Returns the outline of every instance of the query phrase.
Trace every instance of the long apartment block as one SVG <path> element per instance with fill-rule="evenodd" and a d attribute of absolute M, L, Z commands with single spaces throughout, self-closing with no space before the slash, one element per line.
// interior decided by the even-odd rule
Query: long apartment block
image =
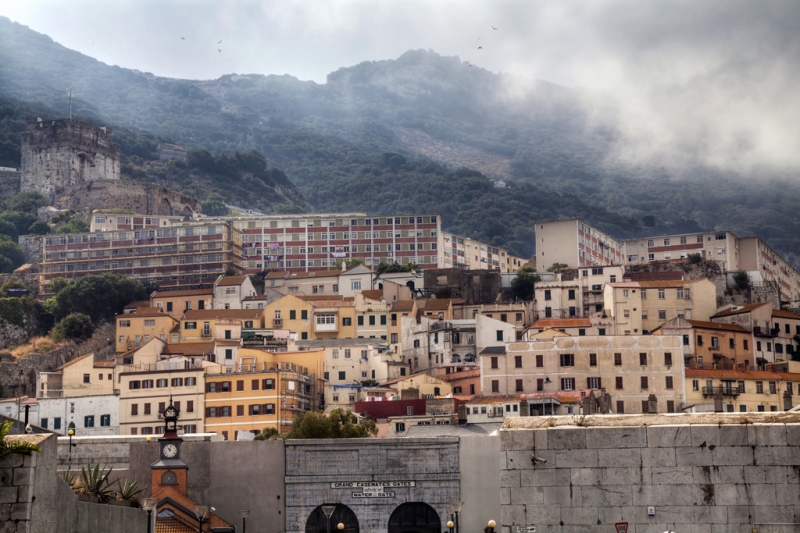
<path fill-rule="evenodd" d="M 624 260 L 622 244 L 610 236 L 576 218 L 536 222 L 535 228 L 536 238 L 536 256 L 538 268 L 543 271 L 552 265 L 557 263 L 573 268 L 613 265 L 622 265 Z"/>
<path fill-rule="evenodd" d="M 98 231 L 86 233 L 44 236 L 39 283 L 40 295 L 47 296 L 49 283 L 58 276 L 71 280 L 89 274 L 114 273 L 137 279 L 155 282 L 162 286 L 193 285 L 212 282 L 232 265 L 232 249 L 231 226 L 223 221 L 207 220 L 184 222 L 172 217 L 103 214 L 93 216 L 102 220 Z M 108 218 L 115 218 L 113 225 Z"/>
<path fill-rule="evenodd" d="M 84 275 L 109 272 L 156 283 L 161 287 L 210 283 L 229 269 L 242 274 L 254 274 L 269 270 L 305 272 L 330 270 L 337 260 L 362 259 L 368 267 L 375 267 L 382 263 L 416 263 L 422 268 L 440 267 L 441 219 L 438 215 L 370 216 L 364 213 L 230 217 L 204 217 L 194 220 L 173 216 L 122 215 L 97 212 L 92 216 L 91 233 L 44 236 L 40 284 L 40 294 L 47 296 L 47 285 L 56 277 L 75 279 Z"/>
<path fill-rule="evenodd" d="M 471 239 L 447 232 L 442 232 L 442 240 L 443 244 L 440 248 L 440 255 L 439 260 L 440 268 L 448 268 L 455 267 L 467 270 L 499 270 L 504 273 L 515 272 L 528 262 L 527 261 L 509 254 L 507 249 L 490 245 Z"/>

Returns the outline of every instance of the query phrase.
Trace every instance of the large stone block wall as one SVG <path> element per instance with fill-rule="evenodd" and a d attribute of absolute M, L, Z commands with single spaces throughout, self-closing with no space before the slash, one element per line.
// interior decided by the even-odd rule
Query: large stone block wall
<path fill-rule="evenodd" d="M 424 502 L 433 507 L 440 517 L 442 532 L 446 529 L 448 502 L 459 501 L 459 447 L 457 438 L 428 439 L 289 440 L 285 442 L 286 458 L 286 521 L 285 528 L 287 533 L 305 531 L 306 521 L 317 506 L 328 503 L 339 503 L 348 506 L 356 515 L 362 533 L 385 532 L 392 512 L 400 505 L 407 502 Z M 331 487 L 331 483 L 380 481 L 415 481 L 415 486 L 391 488 L 395 495 L 390 498 L 362 498 L 352 497 L 359 489 Z"/>
<path fill-rule="evenodd" d="M 4 199 L 16 196 L 20 191 L 21 171 L 0 170 L 0 198 Z"/>
<path fill-rule="evenodd" d="M 610 533 L 615 522 L 629 522 L 628 533 L 660 533 L 667 531 L 702 533 L 783 533 L 800 532 L 800 424 L 768 424 L 652 426 L 648 427 L 589 427 L 571 426 L 542 429 L 505 429 L 501 431 L 501 469 L 502 533 L 516 533 L 516 526 L 535 526 L 537 532 L 582 533 Z M 654 507 L 654 516 L 648 516 L 649 506 Z"/>

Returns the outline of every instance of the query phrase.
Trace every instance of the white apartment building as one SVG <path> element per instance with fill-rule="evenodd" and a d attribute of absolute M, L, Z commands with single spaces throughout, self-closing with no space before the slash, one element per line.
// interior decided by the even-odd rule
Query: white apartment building
<path fill-rule="evenodd" d="M 739 238 L 739 243 L 741 254 L 740 269 L 748 272 L 752 282 L 772 281 L 777 283 L 780 289 L 781 301 L 791 307 L 795 308 L 799 306 L 800 296 L 800 273 L 760 238 L 756 237 Z"/>
<path fill-rule="evenodd" d="M 546 318 L 564 318 L 587 317 L 603 312 L 604 306 L 603 290 L 606 284 L 623 281 L 624 267 L 620 266 L 606 266 L 604 267 L 588 267 L 577 269 L 572 269 L 556 273 L 539 273 L 541 280 L 535 284 L 534 295 L 534 315 L 537 319 Z"/>
<path fill-rule="evenodd" d="M 613 265 L 622 265 L 624 260 L 622 244 L 608 235 L 576 218 L 568 219 L 544 221 L 535 223 L 536 239 L 536 257 L 539 270 L 545 270 L 552 265 L 557 263 L 566 265 L 571 268 Z"/>
<path fill-rule="evenodd" d="M 720 262 L 724 271 L 736 271 L 740 269 L 740 260 L 739 239 L 733 232 L 728 231 L 706 232 L 623 240 L 624 250 L 624 265 L 631 265 L 642 264 L 653 261 L 678 260 L 685 259 L 692 254 L 700 254 L 704 259 Z"/>
<path fill-rule="evenodd" d="M 454 234 L 442 231 L 442 243 L 439 262 L 442 268 L 458 267 L 467 270 L 499 270 L 503 272 L 515 272 L 524 264 L 521 259 L 510 255 L 506 249 L 494 246 Z"/>

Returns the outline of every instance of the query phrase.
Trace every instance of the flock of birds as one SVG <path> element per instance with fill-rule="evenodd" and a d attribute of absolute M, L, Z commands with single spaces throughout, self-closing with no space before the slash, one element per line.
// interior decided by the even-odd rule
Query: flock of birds
<path fill-rule="evenodd" d="M 490 28 L 494 31 L 498 31 L 500 30 L 496 27 L 490 25 Z M 471 67 L 475 66 L 468 61 L 468 60 L 464 62 L 470 67 Z M 477 50 L 483 50 L 483 46 L 479 45 L 477 48 Z M 479 41 L 482 39 L 479 36 L 477 40 Z"/>
<path fill-rule="evenodd" d="M 222 44 L 223 41 L 221 40 L 216 44 L 218 45 Z M 218 52 L 220 52 L 221 54 L 222 50 L 218 48 L 217 48 Z M 181 40 L 186 40 L 185 37 L 181 37 Z"/>

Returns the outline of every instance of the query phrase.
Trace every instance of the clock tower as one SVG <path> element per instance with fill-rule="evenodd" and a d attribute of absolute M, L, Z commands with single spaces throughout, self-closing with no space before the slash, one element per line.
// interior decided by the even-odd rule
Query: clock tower
<path fill-rule="evenodd" d="M 180 413 L 170 398 L 170 402 L 163 414 L 165 427 L 163 436 L 159 440 L 159 459 L 151 465 L 152 479 L 152 490 L 154 494 L 164 488 L 169 488 L 170 492 L 174 491 L 185 496 L 188 466 L 181 458 L 181 445 L 183 441 L 177 432 L 177 421 Z"/>

